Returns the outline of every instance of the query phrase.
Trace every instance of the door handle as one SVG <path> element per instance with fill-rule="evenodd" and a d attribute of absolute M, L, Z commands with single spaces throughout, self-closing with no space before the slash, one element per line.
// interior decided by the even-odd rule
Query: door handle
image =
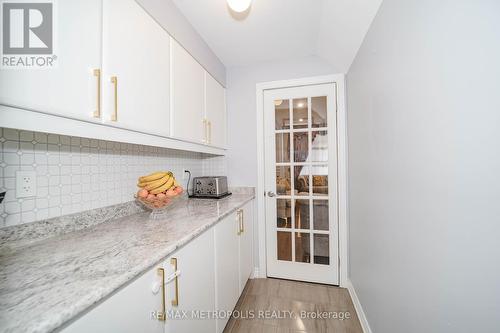
<path fill-rule="evenodd" d="M 276 195 L 274 192 L 270 191 L 268 191 L 267 194 L 268 197 L 275 197 Z"/>

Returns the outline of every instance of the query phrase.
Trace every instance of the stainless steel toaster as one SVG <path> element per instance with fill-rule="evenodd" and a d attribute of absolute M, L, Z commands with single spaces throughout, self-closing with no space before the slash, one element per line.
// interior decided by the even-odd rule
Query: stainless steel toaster
<path fill-rule="evenodd" d="M 221 198 L 231 194 L 228 190 L 227 176 L 207 176 L 205 177 L 197 177 L 193 178 L 193 191 L 191 197 L 208 198 Z"/>

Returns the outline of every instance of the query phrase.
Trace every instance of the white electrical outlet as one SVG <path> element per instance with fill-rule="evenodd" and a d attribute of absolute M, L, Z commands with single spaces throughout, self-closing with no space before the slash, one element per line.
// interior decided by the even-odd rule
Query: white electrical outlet
<path fill-rule="evenodd" d="M 36 173 L 33 171 L 16 171 L 16 197 L 19 198 L 31 197 L 36 195 Z"/>

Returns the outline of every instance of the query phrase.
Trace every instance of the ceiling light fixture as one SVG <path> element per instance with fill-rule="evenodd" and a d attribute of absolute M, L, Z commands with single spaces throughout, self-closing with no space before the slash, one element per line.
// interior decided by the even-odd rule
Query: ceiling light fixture
<path fill-rule="evenodd" d="M 297 107 L 300 108 L 304 107 L 304 103 L 301 102 L 297 104 Z"/>
<path fill-rule="evenodd" d="M 280 106 L 283 102 L 283 100 L 275 100 L 274 102 L 275 106 Z"/>
<path fill-rule="evenodd" d="M 227 2 L 229 6 L 233 11 L 238 12 L 243 12 L 247 10 L 250 6 L 252 0 L 227 0 Z"/>

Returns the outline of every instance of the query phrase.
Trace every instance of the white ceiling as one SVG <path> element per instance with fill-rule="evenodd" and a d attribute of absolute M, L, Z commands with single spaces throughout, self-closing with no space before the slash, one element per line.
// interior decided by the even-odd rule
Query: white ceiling
<path fill-rule="evenodd" d="M 314 55 L 322 57 L 341 73 L 347 71 L 382 0 L 253 0 L 250 10 L 244 15 L 237 15 L 229 11 L 225 0 L 172 0 L 176 5 L 221 60 L 228 67 L 250 65 L 263 62 L 293 59 Z"/>

